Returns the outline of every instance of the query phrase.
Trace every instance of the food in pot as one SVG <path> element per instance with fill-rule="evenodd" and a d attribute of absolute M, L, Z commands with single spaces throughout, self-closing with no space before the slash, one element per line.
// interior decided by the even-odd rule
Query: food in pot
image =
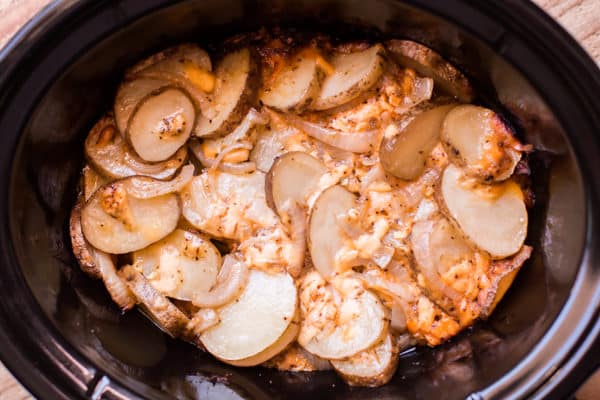
<path fill-rule="evenodd" d="M 385 43 L 356 42 L 342 43 L 324 36 L 308 37 L 263 31 L 224 42 L 222 54 L 210 54 L 193 43 L 172 47 L 145 59 L 128 70 L 116 94 L 114 109 L 94 124 L 84 144 L 87 163 L 82 170 L 81 195 L 71 213 L 70 228 L 73 251 L 84 273 L 103 281 L 112 299 L 125 311 L 136 306 L 165 333 L 196 345 L 226 363 L 241 367 L 261 365 L 282 370 L 311 372 L 332 369 L 351 386 L 380 386 L 392 379 L 402 351 L 413 345 L 436 346 L 490 315 L 532 252 L 526 244 L 528 215 L 524 184 L 528 177 L 514 177 L 530 148 L 520 142 L 504 119 L 485 106 L 469 104 L 476 97 L 466 76 L 431 49 L 409 40 L 392 40 Z"/>

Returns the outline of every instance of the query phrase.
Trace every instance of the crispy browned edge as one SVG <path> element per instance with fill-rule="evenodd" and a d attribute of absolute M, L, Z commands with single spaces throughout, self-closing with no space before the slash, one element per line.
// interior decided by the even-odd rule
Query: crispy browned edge
<path fill-rule="evenodd" d="M 474 91 L 468 79 L 455 67 L 436 52 L 428 47 L 410 40 L 405 40 L 393 39 L 386 42 L 385 46 L 397 62 L 407 67 L 415 69 L 418 73 L 431 78 L 443 89 L 459 99 L 462 102 L 468 103 L 472 101 L 474 97 Z"/>

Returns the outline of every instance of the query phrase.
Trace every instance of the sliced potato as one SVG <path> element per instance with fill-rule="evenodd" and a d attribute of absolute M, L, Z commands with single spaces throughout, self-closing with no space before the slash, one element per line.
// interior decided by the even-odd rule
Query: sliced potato
<path fill-rule="evenodd" d="M 108 253 L 117 254 L 122 254 L 141 249 L 165 237 L 175 229 L 181 213 L 178 196 L 173 193 L 143 199 L 132 196 L 128 193 L 127 186 L 130 180 L 139 178 L 134 177 L 110 183 L 98 189 L 86 204 L 82 211 L 82 228 L 85 238 L 95 247 Z"/>
<path fill-rule="evenodd" d="M 317 190 L 318 190 L 320 178 L 328 171 L 322 162 L 316 158 L 304 152 L 289 152 L 277 158 L 266 177 L 266 181 L 265 188 L 269 205 L 276 211 L 283 209 L 286 202 L 294 202 L 299 205 L 306 206 L 307 198 Z"/>
<path fill-rule="evenodd" d="M 101 272 L 95 262 L 93 256 L 90 251 L 89 246 L 83 235 L 81 224 L 81 205 L 78 201 L 73 208 L 70 215 L 69 228 L 71 242 L 73 253 L 80 267 L 85 273 L 94 278 L 99 279 L 102 277 Z"/>
<path fill-rule="evenodd" d="M 165 161 L 157 163 L 147 163 L 138 156 L 124 139 L 119 135 L 115 126 L 115 120 L 112 116 L 108 115 L 100 119 L 91 130 L 84 144 L 86 158 L 92 167 L 106 177 L 117 179 L 138 175 L 148 176 L 158 179 L 170 179 L 187 159 L 187 149 L 181 148 L 172 157 Z M 88 189 L 85 194 L 86 200 L 92 195 Z M 84 180 L 88 179 L 85 168 L 84 171 Z M 89 170 L 90 179 L 95 179 Z"/>
<path fill-rule="evenodd" d="M 277 74 L 275 78 L 270 82 L 268 86 L 263 88 L 260 99 L 263 104 L 284 111 L 293 110 L 301 110 L 311 103 L 318 94 L 323 74 L 317 63 L 317 59 L 314 52 L 302 51 L 295 56 Z"/>
<path fill-rule="evenodd" d="M 525 244 L 518 253 L 507 259 L 499 260 L 493 262 L 491 267 L 492 283 L 491 290 L 487 291 L 487 296 L 479 300 L 482 304 L 482 317 L 485 318 L 489 316 L 503 297 L 508 289 L 511 285 L 520 269 L 523 265 L 530 257 L 533 249 Z"/>
<path fill-rule="evenodd" d="M 168 88 L 162 91 L 146 98 L 138 103 L 137 109 L 130 119 L 127 131 L 128 138 L 135 152 L 143 159 L 150 162 L 156 162 L 166 160 L 176 153 L 186 142 L 190 135 L 195 122 L 196 114 L 193 103 L 187 94 L 178 89 Z"/>
<path fill-rule="evenodd" d="M 293 279 L 286 273 L 271 274 L 251 269 L 245 289 L 237 300 L 217 310 L 221 319 L 220 323 L 204 332 L 201 336 L 201 341 L 209 352 L 225 362 L 234 362 L 247 359 L 260 353 L 275 343 L 288 328 L 296 312 L 297 302 L 296 288 Z"/>
<path fill-rule="evenodd" d="M 452 162 L 464 168 L 468 174 L 487 182 L 504 180 L 510 177 L 514 171 L 517 164 L 521 158 L 521 152 L 517 149 L 522 147 L 511 131 L 495 112 L 489 109 L 471 105 L 462 105 L 449 112 L 443 124 L 441 136 L 445 148 Z"/>
<path fill-rule="evenodd" d="M 394 345 L 392 335 L 388 333 L 381 341 L 371 348 L 366 350 L 346 359 L 340 360 L 332 360 L 331 363 L 338 374 L 351 386 L 357 386 L 376 387 L 386 384 L 392 377 L 395 372 L 398 365 L 399 355 L 398 349 Z"/>
<path fill-rule="evenodd" d="M 221 262 L 221 257 L 219 252 L 213 244 L 206 238 L 194 232 L 177 229 L 162 240 L 133 253 L 133 265 L 140 270 L 149 282 L 160 292 L 164 295 L 181 300 L 191 300 L 195 292 L 200 291 L 208 292 L 215 283 Z"/>
<path fill-rule="evenodd" d="M 430 110 L 425 111 L 419 114 L 395 136 L 391 138 L 384 138 L 380 150 L 380 158 L 382 165 L 387 172 L 401 179 L 408 180 L 416 179 L 423 171 L 425 167 L 425 161 L 433 149 L 439 141 L 442 124 L 446 116 L 456 105 L 450 104 L 436 107 Z"/>
<path fill-rule="evenodd" d="M 516 253 L 522 246 L 527 234 L 528 216 L 521 189 L 516 183 L 509 181 L 494 185 L 483 185 L 475 183 L 471 180 L 456 166 L 450 165 L 445 170 L 442 178 L 441 193 L 448 212 L 461 229 L 474 244 L 491 255 L 495 258 L 504 258 Z"/>
<path fill-rule="evenodd" d="M 439 87 L 445 92 L 455 97 L 462 102 L 471 102 L 474 96 L 474 92 L 467 78 L 455 67 L 430 48 L 418 43 L 408 40 L 398 40 L 394 39 L 386 42 L 386 47 L 396 61 L 405 67 L 412 68 L 421 75 L 432 78 Z"/>
<path fill-rule="evenodd" d="M 281 371 L 302 372 L 309 372 L 331 370 L 332 368 L 331 364 L 328 360 L 318 357 L 311 353 L 310 353 L 296 343 L 293 343 L 281 353 L 264 363 L 263 366 L 277 369 Z"/>
<path fill-rule="evenodd" d="M 179 337 L 185 334 L 189 320 L 185 314 L 181 311 L 163 295 L 156 290 L 132 265 L 126 265 L 120 270 L 118 274 L 126 283 L 137 299 L 138 304 L 146 316 L 154 322 L 156 326 L 174 338 Z"/>
<path fill-rule="evenodd" d="M 229 133 L 234 127 L 238 125 L 254 102 L 259 82 L 258 65 L 250 49 L 244 48 L 228 54 L 223 58 L 215 70 L 216 80 L 215 88 L 210 100 L 211 108 L 205 112 L 199 118 L 194 134 L 200 137 L 212 135 L 223 135 Z"/>
<path fill-rule="evenodd" d="M 183 215 L 188 222 L 198 229 L 216 237 L 230 239 L 243 240 L 258 227 L 270 227 L 279 223 L 278 216 L 267 206 L 265 190 L 265 174 L 257 171 L 249 174 L 239 175 L 216 171 L 205 171 L 201 175 L 194 177 L 192 181 L 182 192 Z"/>
<path fill-rule="evenodd" d="M 339 217 L 345 214 L 352 208 L 356 206 L 356 197 L 351 193 L 341 186 L 337 185 L 329 188 L 322 192 L 315 202 L 313 206 L 309 221 L 308 238 L 308 245 L 312 261 L 315 267 L 323 277 L 327 278 L 332 276 L 336 271 L 336 254 L 344 245 L 343 231 L 340 225 Z"/>
<path fill-rule="evenodd" d="M 241 367 L 247 367 L 259 365 L 271 359 L 279 354 L 283 351 L 297 338 L 300 327 L 299 321 L 296 317 L 277 341 L 258 354 L 242 360 L 231 361 L 227 361 L 227 363 L 233 365 Z"/>
<path fill-rule="evenodd" d="M 115 121 L 118 129 L 122 136 L 125 137 L 132 116 L 137 109 L 138 104 L 146 98 L 170 86 L 168 82 L 158 79 L 141 78 L 141 79 L 126 80 L 122 82 L 117 91 L 114 104 L 114 109 Z"/>
<path fill-rule="evenodd" d="M 299 342 L 306 350 L 320 357 L 331 360 L 338 360 L 350 357 L 372 346 L 379 341 L 389 325 L 388 317 L 381 301 L 371 292 L 367 290 L 362 290 L 351 297 L 339 293 L 342 297 L 339 315 L 334 328 L 319 332 L 308 341 L 302 340 L 302 329 L 310 329 L 310 322 L 303 320 Z"/>
<path fill-rule="evenodd" d="M 333 67 L 334 71 L 324 79 L 319 93 L 314 102 L 312 103 L 311 108 L 318 110 L 323 110 L 335 107 L 350 101 L 358 97 L 361 93 L 375 85 L 382 73 L 384 61 L 383 57 L 384 49 L 379 43 L 365 50 L 361 50 L 351 53 L 339 53 L 333 56 L 330 62 Z"/>

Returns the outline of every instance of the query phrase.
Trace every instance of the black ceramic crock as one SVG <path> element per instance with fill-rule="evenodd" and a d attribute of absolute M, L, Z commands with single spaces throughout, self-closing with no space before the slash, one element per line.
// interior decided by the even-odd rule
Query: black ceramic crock
<path fill-rule="evenodd" d="M 169 397 L 219 399 L 242 397 L 261 399 L 327 398 L 438 399 L 564 398 L 570 396 L 599 363 L 600 245 L 599 235 L 600 191 L 600 72 L 576 42 L 539 9 L 524 0 L 408 0 L 404 1 L 382 0 L 205 0 L 176 2 L 161 0 L 62 0 L 51 3 L 16 36 L 0 54 L 0 351 L 3 363 L 40 399 Z M 82 276 L 71 257 L 66 231 L 68 210 L 74 202 L 84 134 L 109 106 L 124 68 L 145 55 L 177 42 L 191 40 L 207 46 L 230 34 L 275 24 L 285 27 L 326 31 L 340 36 L 405 37 L 428 44 L 463 69 L 482 93 L 477 101 L 499 111 L 523 138 L 539 149 L 530 159 L 536 203 L 531 212 L 528 243 L 535 247 L 534 257 L 526 264 L 492 318 L 436 349 L 418 349 L 403 353 L 398 372 L 389 385 L 374 389 L 350 389 L 332 373 L 298 374 L 282 373 L 260 368 L 238 369 L 222 365 L 189 345 L 168 339 L 136 312 L 120 315 L 99 283 Z"/>

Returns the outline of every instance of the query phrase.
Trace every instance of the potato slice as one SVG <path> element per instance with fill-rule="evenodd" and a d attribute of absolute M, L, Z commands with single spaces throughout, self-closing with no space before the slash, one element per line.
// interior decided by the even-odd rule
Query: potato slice
<path fill-rule="evenodd" d="M 361 50 L 351 53 L 339 53 L 333 56 L 330 62 L 334 69 L 333 73 L 327 76 L 322 83 L 320 92 L 311 106 L 312 109 L 323 110 L 335 107 L 357 98 L 360 94 L 373 86 L 382 74 L 384 61 L 383 57 L 384 49 L 379 43 L 365 50 Z"/>
<path fill-rule="evenodd" d="M 117 179 L 138 175 L 148 176 L 158 179 L 170 179 L 187 159 L 187 152 L 186 148 L 180 148 L 170 159 L 157 163 L 148 163 L 141 159 L 117 131 L 115 124 L 115 120 L 110 114 L 101 118 L 94 126 L 86 139 L 84 147 L 86 158 L 93 168 L 106 177 Z M 86 200 L 92 194 L 88 192 L 86 196 Z M 86 178 L 84 169 L 84 180 Z"/>
<path fill-rule="evenodd" d="M 186 142 L 190 135 L 195 122 L 196 114 L 193 104 L 188 95 L 178 89 L 167 88 L 162 91 L 146 98 L 138 103 L 137 109 L 130 119 L 127 131 L 128 138 L 135 152 L 144 160 L 154 162 L 166 160 L 176 153 Z"/>
<path fill-rule="evenodd" d="M 98 189 L 86 204 L 82 211 L 82 228 L 85 238 L 95 247 L 108 253 L 117 254 L 122 254 L 141 249 L 165 237 L 175 229 L 181 212 L 177 194 L 171 193 L 149 198 L 139 198 L 129 195 L 127 187 L 131 180 L 135 180 L 140 178 L 133 177 L 110 183 Z"/>
<path fill-rule="evenodd" d="M 83 235 L 81 224 L 81 203 L 77 202 L 71 211 L 69 223 L 69 231 L 73 253 L 81 269 L 88 275 L 99 280 L 101 277 L 101 272 L 95 262 L 93 256 L 90 251 L 89 246 Z"/>
<path fill-rule="evenodd" d="M 401 179 L 408 180 L 416 179 L 423 171 L 425 167 L 425 161 L 433 149 L 439 141 L 442 124 L 446 116 L 456 105 L 450 104 L 436 107 L 419 114 L 395 136 L 391 138 L 384 138 L 380 150 L 380 158 L 382 165 L 387 172 Z"/>
<path fill-rule="evenodd" d="M 491 255 L 495 258 L 504 258 L 517 252 L 522 246 L 527 234 L 528 216 L 521 189 L 516 183 L 509 181 L 494 185 L 473 184 L 457 166 L 449 165 L 445 170 L 442 178 L 441 193 L 448 212 L 461 229 L 474 244 Z"/>
<path fill-rule="evenodd" d="M 316 158 L 308 154 L 301 152 L 289 152 L 277 158 L 266 177 L 265 188 L 269 205 L 276 211 L 283 209 L 286 202 L 293 202 L 299 205 L 306 206 L 308 197 L 319 189 L 319 179 L 328 171 L 322 162 Z"/>
<path fill-rule="evenodd" d="M 302 329 L 311 329 L 311 320 L 305 318 L 302 323 L 299 343 L 308 351 L 320 357 L 331 360 L 338 360 L 350 357 L 372 346 L 379 341 L 389 325 L 389 320 L 382 303 L 372 292 L 363 289 L 349 296 L 341 293 L 342 298 L 335 326 L 333 329 L 329 329 L 319 332 L 308 341 L 303 340 Z"/>
<path fill-rule="evenodd" d="M 296 312 L 297 302 L 297 294 L 293 279 L 286 273 L 270 274 L 256 270 L 251 270 L 244 290 L 238 299 L 218 309 L 221 320 L 219 324 L 205 331 L 201 336 L 201 340 L 207 351 L 225 362 L 234 362 L 247 359 L 264 351 L 276 342 L 288 328 Z"/>
<path fill-rule="evenodd" d="M 123 81 L 118 89 L 115 97 L 114 108 L 115 121 L 118 129 L 122 136 L 126 137 L 127 130 L 132 116 L 136 110 L 139 103 L 149 96 L 171 85 L 164 80 L 144 78 L 139 79 L 127 80 Z"/>
<path fill-rule="evenodd" d="M 467 173 L 486 182 L 505 180 L 511 176 L 517 164 L 521 158 L 521 153 L 518 149 L 523 147 L 515 138 L 511 131 L 495 112 L 486 108 L 470 105 L 462 105 L 449 112 L 444 121 L 441 135 L 444 146 L 452 162 L 464 168 Z"/>
<path fill-rule="evenodd" d="M 205 112 L 199 118 L 194 134 L 199 137 L 214 135 L 223 135 L 232 131 L 240 122 L 254 103 L 259 83 L 258 64 L 249 48 L 244 48 L 228 54 L 223 58 L 215 70 L 216 80 L 215 88 L 211 98 L 211 108 Z"/>
<path fill-rule="evenodd" d="M 177 229 L 168 236 L 146 248 L 133 253 L 133 265 L 140 270 L 149 282 L 160 292 L 164 295 L 181 300 L 191 301 L 194 293 L 198 291 L 208 292 L 215 283 L 222 262 L 220 254 L 216 247 L 206 238 L 194 232 Z"/>
<path fill-rule="evenodd" d="M 298 318 L 295 318 L 277 341 L 258 354 L 242 360 L 231 361 L 225 361 L 229 364 L 240 367 L 247 367 L 259 365 L 271 359 L 279 354 L 283 351 L 297 338 L 300 326 Z"/>
<path fill-rule="evenodd" d="M 459 101 L 468 103 L 472 101 L 474 96 L 474 92 L 467 78 L 455 67 L 430 48 L 418 43 L 408 40 L 398 40 L 394 39 L 386 42 L 386 47 L 396 61 L 403 66 L 413 69 L 421 75 L 432 78 L 439 87 L 445 92 L 457 98 Z"/>
<path fill-rule="evenodd" d="M 319 92 L 323 74 L 317 63 L 317 59 L 314 52 L 302 51 L 291 59 L 276 76 L 268 86 L 263 88 L 260 99 L 263 104 L 283 111 L 294 110 L 302 110 L 313 101 Z"/>
<path fill-rule="evenodd" d="M 391 379 L 395 372 L 398 365 L 399 357 L 399 353 L 391 334 L 387 333 L 383 340 L 371 348 L 346 359 L 340 360 L 332 360 L 331 364 L 344 381 L 352 386 L 356 386 L 377 387 L 385 384 Z"/>
<path fill-rule="evenodd" d="M 352 208 L 356 206 L 356 197 L 342 186 L 335 185 L 322 192 L 315 202 L 313 206 L 309 221 L 308 238 L 308 245 L 312 261 L 315 267 L 323 277 L 328 278 L 332 276 L 336 271 L 336 254 L 344 245 L 343 231 L 340 225 L 339 218 L 341 215 L 345 214 Z"/>
<path fill-rule="evenodd" d="M 172 337 L 176 338 L 186 334 L 186 331 L 189 320 L 186 315 L 150 284 L 143 275 L 130 265 L 126 265 L 120 270 L 118 274 L 126 283 L 137 299 L 139 305 L 145 315 L 159 328 Z"/>

